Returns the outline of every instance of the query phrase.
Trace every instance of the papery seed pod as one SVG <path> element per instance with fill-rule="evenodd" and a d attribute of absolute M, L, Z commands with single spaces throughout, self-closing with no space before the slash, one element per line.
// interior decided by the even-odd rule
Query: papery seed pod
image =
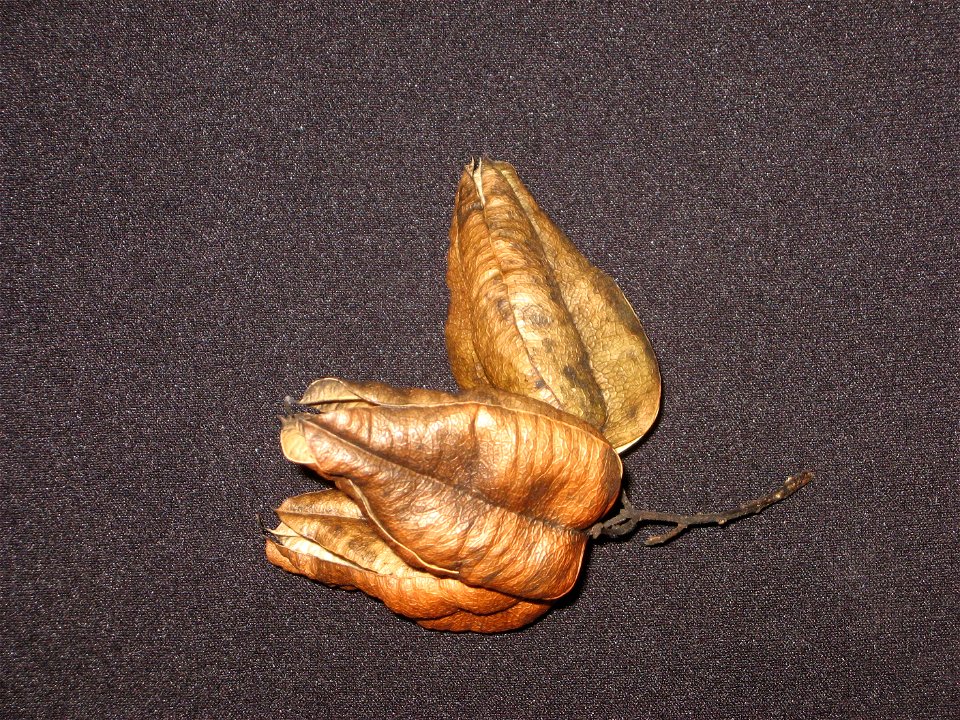
<path fill-rule="evenodd" d="M 463 389 L 489 385 L 546 402 L 596 426 L 620 452 L 644 436 L 658 414 L 661 388 L 657 363 L 651 346 L 634 311 L 612 279 L 590 264 L 540 208 L 510 164 L 485 159 L 465 166 L 458 188 L 450 233 L 447 280 L 451 296 L 445 336 L 454 377 Z"/>
<path fill-rule="evenodd" d="M 337 489 L 308 493 L 287 499 L 276 511 L 281 522 L 266 543 L 266 555 L 271 562 L 284 569 L 330 585 L 351 589 L 357 588 L 381 600 L 394 612 L 413 619 L 426 628 L 453 631 L 499 632 L 518 628 L 531 622 L 551 608 L 549 602 L 524 600 L 487 589 L 471 587 L 453 578 L 443 578 L 412 568 L 390 549 L 355 502 Z"/>
<path fill-rule="evenodd" d="M 585 422 L 535 400 L 487 388 L 455 395 L 434 391 L 397 389 L 377 383 L 356 384 L 330 378 L 312 383 L 300 403 L 313 409 L 286 419 L 280 437 L 287 459 L 308 465 L 353 499 L 387 544 L 409 565 L 436 575 L 524 599 L 553 600 L 569 591 L 577 579 L 587 539 L 584 531 L 607 512 L 619 493 L 622 468 L 618 455 L 600 433 Z"/>

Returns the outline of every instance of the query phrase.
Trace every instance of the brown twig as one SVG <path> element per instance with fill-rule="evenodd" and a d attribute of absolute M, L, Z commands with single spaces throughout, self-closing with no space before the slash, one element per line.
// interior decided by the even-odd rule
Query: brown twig
<path fill-rule="evenodd" d="M 734 520 L 758 513 L 770 506 L 787 498 L 810 481 L 814 477 L 812 472 L 804 471 L 787 479 L 780 488 L 771 493 L 747 502 L 734 509 L 720 513 L 702 513 L 687 515 L 640 510 L 634 507 L 626 495 L 622 497 L 623 508 L 617 515 L 607 521 L 595 524 L 587 531 L 590 537 L 597 538 L 601 536 L 618 537 L 631 533 L 641 523 L 674 524 L 674 528 L 665 533 L 649 537 L 643 541 L 645 545 L 650 546 L 664 543 L 676 537 L 691 527 L 709 525 L 722 526 Z"/>

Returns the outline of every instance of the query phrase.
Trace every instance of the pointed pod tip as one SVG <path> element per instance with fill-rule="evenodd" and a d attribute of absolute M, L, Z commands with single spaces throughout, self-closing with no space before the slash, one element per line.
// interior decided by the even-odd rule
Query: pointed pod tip
<path fill-rule="evenodd" d="M 481 156 L 476 162 L 470 171 L 471 176 L 478 193 L 480 205 L 483 208 L 486 204 L 482 178 L 483 170 L 482 166 L 483 162 L 483 157 Z"/>

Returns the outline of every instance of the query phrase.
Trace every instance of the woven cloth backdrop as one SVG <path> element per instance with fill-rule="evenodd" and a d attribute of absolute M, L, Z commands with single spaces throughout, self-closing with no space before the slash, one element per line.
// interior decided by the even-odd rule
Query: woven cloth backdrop
<path fill-rule="evenodd" d="M 945 717 L 958 706 L 958 412 L 957 11 L 916 3 L 835 12 L 808 5 L 719 9 L 501 3 L 486 7 L 340 3 L 296 4 L 4 4 L 2 313 L 3 527 L 8 546 L 2 572 L 2 714 L 6 717 L 499 717 L 652 718 Z M 326 375 L 453 390 L 443 344 L 446 234 L 460 167 L 481 152 L 513 163 L 541 203 L 590 260 L 616 278 L 643 321 L 661 362 L 665 393 L 660 423 L 626 461 L 629 496 L 643 508 L 689 512 L 727 507 L 774 488 L 787 474 L 810 467 L 818 479 L 787 502 L 726 528 L 693 531 L 664 547 L 645 549 L 639 539 L 595 545 L 572 601 L 523 632 L 494 636 L 429 633 L 361 594 L 331 590 L 266 564 L 256 514 L 319 482 L 281 458 L 276 417 L 283 397 Z"/>

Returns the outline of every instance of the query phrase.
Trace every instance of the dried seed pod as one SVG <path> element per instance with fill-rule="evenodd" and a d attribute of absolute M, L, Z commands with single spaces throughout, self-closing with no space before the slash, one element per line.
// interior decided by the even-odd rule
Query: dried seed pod
<path fill-rule="evenodd" d="M 541 209 L 509 163 L 485 160 L 466 165 L 458 187 L 451 228 L 447 279 L 451 295 L 446 338 L 452 370 L 459 385 L 465 389 L 488 385 L 541 400 L 577 416 L 598 427 L 619 452 L 625 450 L 644 435 L 658 414 L 661 387 L 657 363 L 651 346 L 634 311 L 612 279 L 589 263 Z"/>
<path fill-rule="evenodd" d="M 412 568 L 390 549 L 355 502 L 336 489 L 303 494 L 286 500 L 276 511 L 281 522 L 266 543 L 266 555 L 271 562 L 284 569 L 330 585 L 351 589 L 357 588 L 381 600 L 394 612 L 412 618 L 426 628 L 456 631 L 499 632 L 523 627 L 550 609 L 549 602 L 528 601 L 490 590 L 468 586 L 456 579 L 440 577 Z"/>
<path fill-rule="evenodd" d="M 437 576 L 455 578 L 463 583 L 526 599 L 552 600 L 570 591 L 578 574 L 588 536 L 583 532 L 608 511 L 619 493 L 622 467 L 614 449 L 594 428 L 580 420 L 537 401 L 487 388 L 455 395 L 434 391 L 397 389 L 377 383 L 350 383 L 333 378 L 312 383 L 300 403 L 312 410 L 286 419 L 280 436 L 284 453 L 290 460 L 310 466 L 354 500 L 382 538 L 408 564 Z"/>

